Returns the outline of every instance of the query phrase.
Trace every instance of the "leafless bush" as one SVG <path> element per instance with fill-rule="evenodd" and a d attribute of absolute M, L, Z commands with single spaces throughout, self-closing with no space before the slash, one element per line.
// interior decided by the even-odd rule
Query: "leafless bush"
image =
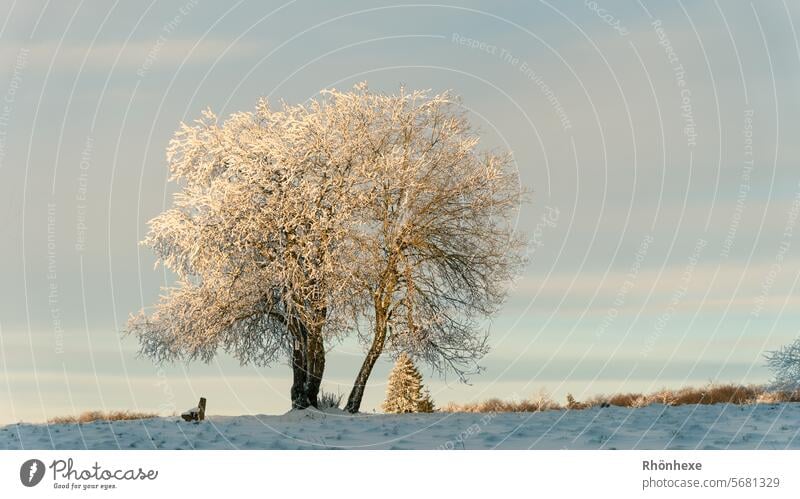
<path fill-rule="evenodd" d="M 571 393 L 568 393 L 566 397 L 567 401 L 566 408 L 570 410 L 579 410 L 584 409 L 589 407 L 587 403 L 578 402 Z"/>
<path fill-rule="evenodd" d="M 558 410 L 563 408 L 544 392 L 540 392 L 537 396 L 521 401 L 504 401 L 498 398 L 492 398 L 485 401 L 462 404 L 458 404 L 451 402 L 441 408 L 441 412 L 493 413 L 496 412 L 540 412 L 550 410 Z"/>
<path fill-rule="evenodd" d="M 64 424 L 87 423 L 98 421 L 117 421 L 147 419 L 159 417 L 158 414 L 141 412 L 125 411 L 111 411 L 107 412 L 99 411 L 86 411 L 77 416 L 61 416 L 52 418 L 48 420 L 48 424 Z"/>
<path fill-rule="evenodd" d="M 768 391 L 765 387 L 756 385 L 710 384 L 702 387 L 686 387 L 675 390 L 665 388 L 649 394 L 633 393 L 625 393 L 610 395 L 596 395 L 584 401 L 579 401 L 571 394 L 566 395 L 566 403 L 563 407 L 545 395 L 519 402 L 509 401 L 493 398 L 485 401 L 465 404 L 447 404 L 440 411 L 445 412 L 535 412 L 564 409 L 579 410 L 597 407 L 616 407 L 639 408 L 654 404 L 674 406 L 693 404 L 701 404 L 705 405 L 727 403 L 740 405 L 800 402 L 800 390 L 790 391 Z"/>
<path fill-rule="evenodd" d="M 747 386 L 728 384 L 719 385 L 712 384 L 699 388 L 689 387 L 683 388 L 677 391 L 663 390 L 655 397 L 651 397 L 650 403 L 661 403 L 674 406 L 692 404 L 715 404 L 722 403 L 745 404 L 756 403 L 760 395 L 765 391 L 763 387 L 753 385 Z"/>
<path fill-rule="evenodd" d="M 758 395 L 756 403 L 769 404 L 793 402 L 800 402 L 800 390 L 796 390 L 794 391 L 784 391 L 764 392 Z"/>
<path fill-rule="evenodd" d="M 323 390 L 321 390 L 318 397 L 318 409 L 337 408 L 337 410 L 340 406 L 343 395 L 339 393 L 335 394 L 331 392 L 327 392 Z"/>

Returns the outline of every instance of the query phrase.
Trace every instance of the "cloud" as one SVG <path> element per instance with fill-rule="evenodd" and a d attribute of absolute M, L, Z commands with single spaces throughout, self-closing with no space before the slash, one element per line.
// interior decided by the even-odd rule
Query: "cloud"
<path fill-rule="evenodd" d="M 15 60 L 22 49 L 28 51 L 28 68 L 36 70 L 46 70 L 52 65 L 53 69 L 74 72 L 80 69 L 107 72 L 113 67 L 117 70 L 148 71 L 162 69 L 172 72 L 182 64 L 206 66 L 215 62 L 220 58 L 224 60 L 241 57 L 253 54 L 263 47 L 263 43 L 247 42 L 240 42 L 233 44 L 232 40 L 214 38 L 198 39 L 171 39 L 159 37 L 154 39 L 137 40 L 126 43 L 116 42 L 99 42 L 93 45 L 84 41 L 60 43 L 59 41 L 48 41 L 29 44 L 6 45 L 0 49 L 0 59 L 8 61 Z"/>
<path fill-rule="evenodd" d="M 527 276 L 518 282 L 512 293 L 512 297 L 528 300 L 537 295 L 532 308 L 550 310 L 563 299 L 559 313 L 578 314 L 589 308 L 588 316 L 604 316 L 612 305 L 620 314 L 629 313 L 660 314 L 672 301 L 676 292 L 684 286 L 684 273 L 687 269 L 687 263 L 671 263 L 663 268 L 645 268 L 632 280 L 627 271 L 613 270 L 606 275 L 599 269 L 576 274 L 571 272 L 557 272 L 546 279 L 536 276 Z M 797 274 L 791 270 L 800 266 L 800 261 L 790 259 L 777 268 L 770 262 L 761 262 L 745 266 L 740 262 L 711 262 L 699 264 L 692 269 L 686 296 L 681 298 L 679 309 L 688 313 L 699 309 L 705 314 L 721 312 L 727 309 L 731 312 L 753 311 L 760 302 L 760 314 L 779 314 L 797 310 L 800 305 L 800 296 L 793 285 Z M 634 283 L 627 293 L 620 293 L 627 281 Z M 620 295 L 622 303 L 611 303 Z M 711 291 L 705 296 L 710 286 Z"/>

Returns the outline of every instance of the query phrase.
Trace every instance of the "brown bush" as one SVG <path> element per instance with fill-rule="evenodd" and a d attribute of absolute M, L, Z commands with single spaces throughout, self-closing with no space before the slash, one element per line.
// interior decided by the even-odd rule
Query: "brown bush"
<path fill-rule="evenodd" d="M 756 403 L 772 404 L 777 403 L 796 402 L 800 402 L 800 390 L 792 392 L 781 391 L 779 392 L 764 392 L 759 394 Z"/>
<path fill-rule="evenodd" d="M 595 407 L 603 407 L 608 406 L 608 396 L 600 394 L 599 395 L 595 395 L 588 399 L 582 403 L 588 408 Z M 570 394 L 568 393 L 567 402 L 569 405 L 570 399 Z M 572 400 L 574 401 L 574 397 Z"/>
<path fill-rule="evenodd" d="M 652 403 L 661 403 L 674 406 L 690 404 L 715 404 L 722 403 L 745 404 L 757 403 L 760 395 L 766 391 L 762 388 L 754 385 L 746 386 L 729 384 L 721 385 L 711 384 L 701 388 L 686 387 L 676 391 L 663 390 L 651 398 Z"/>
<path fill-rule="evenodd" d="M 647 396 L 648 403 L 653 403 L 667 405 L 671 405 L 672 400 L 674 399 L 675 393 L 674 391 L 663 388 L 662 390 L 653 393 Z"/>
<path fill-rule="evenodd" d="M 800 402 L 800 390 L 792 392 L 769 392 L 763 387 L 755 385 L 710 384 L 703 387 L 686 387 L 676 390 L 664 389 L 649 394 L 633 393 L 616 394 L 611 396 L 597 395 L 584 401 L 577 401 L 572 394 L 568 394 L 565 406 L 561 406 L 542 392 L 538 398 L 533 398 L 519 402 L 509 402 L 494 398 L 481 402 L 476 402 L 462 405 L 450 403 L 442 408 L 441 412 L 536 412 L 561 409 L 578 410 L 596 407 L 613 406 L 635 408 L 643 407 L 653 404 L 661 404 L 673 406 L 692 404 L 711 404 L 728 403 L 740 405 L 745 404 Z"/>
<path fill-rule="evenodd" d="M 589 407 L 588 404 L 576 401 L 572 394 L 568 393 L 566 397 L 567 403 L 566 408 L 570 410 L 579 410 L 584 409 Z"/>
<path fill-rule="evenodd" d="M 478 405 L 478 412 L 514 412 L 513 410 L 512 403 L 508 403 L 503 401 L 498 398 L 492 398 Z"/>
<path fill-rule="evenodd" d="M 540 394 L 536 397 L 520 401 L 504 401 L 498 398 L 492 398 L 482 402 L 474 402 L 463 404 L 458 404 L 451 402 L 440 409 L 441 412 L 456 412 L 479 413 L 506 412 L 539 412 L 547 410 L 556 410 L 561 409 L 560 405 L 549 397 L 546 393 L 540 391 Z"/>
<path fill-rule="evenodd" d="M 47 423 L 54 424 L 63 424 L 86 423 L 97 421 L 110 421 L 131 420 L 146 419 L 158 417 L 158 414 L 152 413 L 125 411 L 112 411 L 108 412 L 96 411 L 86 411 L 77 416 L 62 416 L 49 419 Z"/>
<path fill-rule="evenodd" d="M 607 400 L 608 404 L 613 406 L 628 407 L 642 407 L 642 401 L 646 400 L 645 396 L 641 394 L 631 393 L 625 394 L 617 394 L 612 396 Z"/>
<path fill-rule="evenodd" d="M 748 404 L 755 403 L 759 395 L 764 392 L 763 388 L 752 386 L 721 385 L 717 386 L 711 385 L 707 391 L 707 400 L 703 403 L 714 404 L 719 403 Z"/>
<path fill-rule="evenodd" d="M 682 388 L 675 392 L 667 392 L 667 405 L 675 406 L 693 404 L 702 404 L 706 398 L 705 391 L 701 389 L 686 387 L 688 388 Z"/>
<path fill-rule="evenodd" d="M 518 412 L 538 412 L 550 410 L 559 410 L 563 408 L 558 403 L 553 400 L 544 392 L 540 392 L 538 397 L 522 401 L 518 405 Z"/>

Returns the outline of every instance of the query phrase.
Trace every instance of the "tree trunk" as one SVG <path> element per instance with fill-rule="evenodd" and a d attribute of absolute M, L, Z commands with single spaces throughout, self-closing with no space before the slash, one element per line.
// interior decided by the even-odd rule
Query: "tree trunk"
<path fill-rule="evenodd" d="M 305 409 L 310 406 L 317 407 L 319 393 L 325 365 L 325 353 L 321 321 L 319 325 L 307 326 L 303 321 L 295 319 L 292 323 L 290 329 L 293 339 L 292 359 L 293 381 L 291 391 L 292 409 Z"/>
<path fill-rule="evenodd" d="M 295 322 L 290 328 L 293 338 L 292 353 L 292 357 L 291 361 L 293 374 L 293 382 L 290 393 L 292 406 L 293 409 L 306 409 L 310 404 L 306 390 L 307 372 L 307 338 L 306 329 L 302 324 Z"/>
<path fill-rule="evenodd" d="M 308 402 L 311 406 L 318 407 L 318 397 L 325 366 L 325 353 L 321 330 L 316 329 L 309 334 L 308 340 L 307 365 L 306 369 L 305 390 Z"/>
<path fill-rule="evenodd" d="M 306 409 L 309 405 L 309 401 L 306 392 L 306 362 L 304 350 L 296 339 L 293 346 L 292 357 L 293 383 L 290 391 L 292 407 L 294 409 Z"/>
<path fill-rule="evenodd" d="M 356 413 L 359 411 L 366 384 L 373 368 L 377 360 L 382 353 L 386 338 L 386 326 L 387 322 L 385 313 L 376 311 L 375 332 L 373 341 L 360 369 L 348 399 L 345 409 L 351 413 Z"/>

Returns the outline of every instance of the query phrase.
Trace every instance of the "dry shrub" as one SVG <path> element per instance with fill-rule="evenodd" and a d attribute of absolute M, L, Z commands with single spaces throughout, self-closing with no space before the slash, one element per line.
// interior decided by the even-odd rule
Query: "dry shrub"
<path fill-rule="evenodd" d="M 664 388 L 662 390 L 653 393 L 647 396 L 647 400 L 649 404 L 656 404 L 671 405 L 671 403 L 674 398 L 675 392 Z"/>
<path fill-rule="evenodd" d="M 440 412 L 452 413 L 459 412 L 472 412 L 463 410 L 464 406 L 457 404 L 453 402 L 448 402 L 447 404 L 439 408 Z"/>
<path fill-rule="evenodd" d="M 344 395 L 339 393 L 335 394 L 331 392 L 327 392 L 321 389 L 318 396 L 318 402 L 317 407 L 320 409 L 324 409 L 333 408 L 337 409 L 340 407 L 343 396 Z"/>
<path fill-rule="evenodd" d="M 707 401 L 703 403 L 714 404 L 718 403 L 747 404 L 755 403 L 759 395 L 764 392 L 763 388 L 752 386 L 722 385 L 713 386 L 708 387 L 707 396 Z"/>
<path fill-rule="evenodd" d="M 625 394 L 617 394 L 610 397 L 607 401 L 608 404 L 612 406 L 629 407 L 641 407 L 645 399 L 646 399 L 644 395 L 635 393 L 629 393 Z"/>
<path fill-rule="evenodd" d="M 609 399 L 607 395 L 598 394 L 600 395 L 595 395 L 588 399 L 583 402 L 583 405 L 588 408 L 595 407 L 605 407 L 609 406 Z M 568 394 L 567 399 L 567 403 L 569 406 L 571 395 L 572 394 Z M 574 403 L 574 396 L 572 400 Z"/>
<path fill-rule="evenodd" d="M 763 404 L 775 404 L 779 403 L 788 402 L 787 397 L 788 394 L 785 392 L 764 392 L 758 396 L 756 403 Z"/>
<path fill-rule="evenodd" d="M 528 399 L 520 401 L 504 401 L 498 398 L 493 398 L 480 402 L 474 402 L 463 404 L 458 404 L 451 402 L 440 409 L 441 412 L 493 413 L 494 412 L 539 412 L 549 410 L 558 410 L 562 407 L 544 392 L 540 392 L 538 396 Z"/>
<path fill-rule="evenodd" d="M 510 407 L 511 403 L 507 403 L 503 401 L 498 398 L 492 398 L 480 404 L 477 412 L 485 413 L 490 412 L 513 412 Z"/>
<path fill-rule="evenodd" d="M 458 404 L 453 402 L 449 402 L 448 404 L 440 408 L 440 412 L 457 413 L 457 412 L 472 413 L 476 413 L 481 412 L 481 409 L 484 405 L 484 403 L 473 402 L 464 404 Z"/>
<path fill-rule="evenodd" d="M 568 393 L 566 397 L 567 403 L 566 408 L 570 410 L 579 410 L 584 409 L 589 407 L 589 404 L 583 403 L 576 401 L 572 394 Z"/>
<path fill-rule="evenodd" d="M 534 412 L 563 409 L 578 410 L 596 407 L 606 407 L 613 406 L 633 408 L 639 408 L 654 404 L 674 406 L 693 404 L 714 404 L 727 403 L 741 405 L 746 404 L 800 402 L 800 390 L 789 392 L 785 391 L 767 392 L 764 387 L 755 385 L 710 384 L 703 387 L 687 387 L 676 390 L 664 389 L 647 395 L 639 393 L 626 393 L 609 396 L 597 395 L 584 401 L 577 401 L 572 394 L 567 394 L 566 405 L 562 407 L 543 392 L 538 397 L 518 402 L 509 402 L 494 398 L 485 401 L 460 405 L 451 403 L 440 410 L 444 412 Z"/>
<path fill-rule="evenodd" d="M 757 403 L 760 395 L 764 394 L 764 388 L 752 385 L 748 386 L 728 384 L 720 385 L 711 384 L 701 388 L 688 387 L 675 391 L 663 390 L 652 398 L 652 403 L 661 403 L 674 406 L 690 404 L 716 404 L 720 403 L 745 404 Z"/>
<path fill-rule="evenodd" d="M 792 392 L 782 392 L 785 393 L 786 398 L 785 402 L 800 402 L 800 389 L 799 389 Z"/>
<path fill-rule="evenodd" d="M 112 421 L 133 420 L 146 419 L 158 417 L 158 414 L 152 413 L 125 411 L 111 411 L 107 412 L 97 411 L 86 411 L 77 416 L 62 416 L 49 419 L 47 423 L 54 424 L 63 424 L 86 423 L 97 421 Z"/>
<path fill-rule="evenodd" d="M 702 389 L 687 387 L 673 392 L 666 392 L 668 397 L 667 405 L 675 406 L 693 404 L 702 404 L 706 398 L 705 391 Z"/>
<path fill-rule="evenodd" d="M 771 404 L 793 402 L 800 402 L 800 389 L 795 391 L 787 391 L 765 392 L 759 394 L 756 403 Z"/>
<path fill-rule="evenodd" d="M 559 410 L 563 408 L 544 391 L 541 391 L 537 397 L 526 400 L 519 403 L 519 412 L 538 412 L 550 410 Z"/>

